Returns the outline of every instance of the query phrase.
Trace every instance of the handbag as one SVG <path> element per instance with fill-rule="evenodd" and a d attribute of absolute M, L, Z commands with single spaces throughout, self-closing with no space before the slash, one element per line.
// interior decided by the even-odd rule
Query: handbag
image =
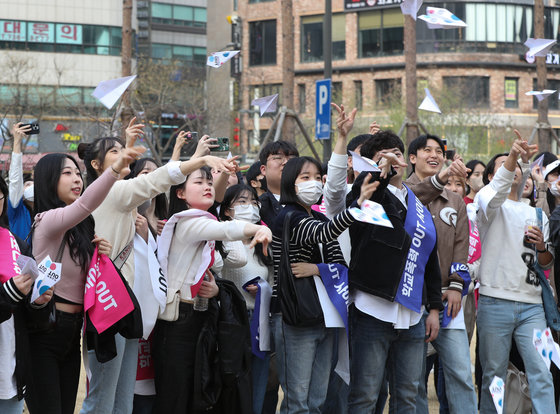
<path fill-rule="evenodd" d="M 290 221 L 293 212 L 288 212 L 285 217 L 283 225 L 282 236 L 282 251 L 278 273 L 278 293 L 283 321 L 288 325 L 302 327 L 309 326 L 313 326 L 323 322 L 324 318 L 322 309 L 320 304 L 313 277 L 296 278 L 292 273 L 290 261 Z"/>
<path fill-rule="evenodd" d="M 542 290 L 542 299 L 546 322 L 547 322 L 547 326 L 556 331 L 560 331 L 560 313 L 551 287 L 545 275 L 543 270 L 539 264 L 536 257 L 532 265 L 532 269 L 537 275 L 539 279 Z M 537 219 L 542 228 L 542 209 L 536 207 Z"/>
<path fill-rule="evenodd" d="M 528 382 L 525 373 L 520 371 L 510 362 L 508 366 L 505 384 L 504 401 L 504 414 L 530 414 L 532 411 L 532 406 Z"/>

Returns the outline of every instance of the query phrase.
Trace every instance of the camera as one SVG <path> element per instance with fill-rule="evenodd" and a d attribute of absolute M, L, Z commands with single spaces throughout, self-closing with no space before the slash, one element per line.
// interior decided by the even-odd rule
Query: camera
<path fill-rule="evenodd" d="M 30 135 L 39 134 L 40 132 L 39 124 L 37 123 L 29 123 L 27 124 L 21 124 L 20 128 L 27 127 L 25 126 L 30 126 L 31 128 L 31 130 L 25 134 Z"/>

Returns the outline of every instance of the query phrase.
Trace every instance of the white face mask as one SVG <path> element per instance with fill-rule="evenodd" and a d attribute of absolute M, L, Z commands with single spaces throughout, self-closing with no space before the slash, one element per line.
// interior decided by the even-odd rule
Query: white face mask
<path fill-rule="evenodd" d="M 26 200 L 30 202 L 34 202 L 34 187 L 35 186 L 31 185 L 24 189 L 23 196 L 24 200 Z"/>
<path fill-rule="evenodd" d="M 558 185 L 560 182 L 560 178 L 555 181 L 551 183 L 549 183 L 550 187 L 550 191 L 554 197 L 560 197 L 560 190 L 558 189 Z"/>
<path fill-rule="evenodd" d="M 300 202 L 305 205 L 310 206 L 316 204 L 322 195 L 323 193 L 323 187 L 320 181 L 313 180 L 311 181 L 306 181 L 295 185 L 298 190 L 297 197 Z"/>
<path fill-rule="evenodd" d="M 252 223 L 257 223 L 261 221 L 259 208 L 257 206 L 250 204 L 252 205 L 234 205 L 234 219 L 240 220 Z"/>
<path fill-rule="evenodd" d="M 477 192 L 481 190 L 484 185 L 482 176 L 479 176 L 475 177 L 471 177 L 469 181 L 469 185 L 471 189 L 475 192 Z"/>

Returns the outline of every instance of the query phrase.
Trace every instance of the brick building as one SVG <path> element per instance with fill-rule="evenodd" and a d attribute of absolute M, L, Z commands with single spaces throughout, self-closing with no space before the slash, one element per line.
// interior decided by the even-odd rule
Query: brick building
<path fill-rule="evenodd" d="M 523 57 L 527 49 L 523 44 L 528 37 L 533 37 L 533 2 L 529 0 L 483 2 L 473 0 L 424 3 L 418 14 L 424 14 L 426 6 L 445 7 L 468 24 L 467 29 L 429 30 L 421 19 L 417 19 L 417 69 L 419 100 L 424 96 L 423 87 L 429 87 L 444 113 L 462 114 L 438 118 L 419 110 L 420 121 L 433 126 L 430 131 L 446 137 L 464 153 L 485 155 L 506 144 L 503 134 L 515 126 L 529 135 L 536 121 L 536 99 L 524 94 L 536 87 L 536 65 L 527 63 Z M 348 107 L 358 107 L 360 120 L 355 124 L 363 126 L 373 119 L 398 131 L 403 115 L 399 101 L 405 82 L 403 46 L 403 17 L 399 6 L 400 0 L 333 0 L 332 40 L 333 48 L 333 102 L 342 102 Z M 239 0 L 238 13 L 242 20 L 242 44 L 243 68 L 241 82 L 240 108 L 249 108 L 251 99 L 279 92 L 282 100 L 282 68 L 284 48 L 281 29 L 281 0 Z M 312 134 L 315 105 L 315 81 L 323 78 L 322 23 L 325 2 L 313 0 L 293 0 L 294 51 L 295 59 L 294 105 Z M 259 134 L 254 133 L 253 119 L 246 116 L 242 118 L 244 135 L 241 139 L 247 139 L 249 149 L 257 149 L 259 141 L 271 124 L 271 118 L 261 118 Z M 545 38 L 559 38 L 560 9 L 555 2 L 545 1 Z M 547 63 L 549 89 L 560 90 L 560 63 L 554 47 Z M 549 98 L 549 120 L 554 128 L 560 128 L 560 102 L 556 93 Z"/>

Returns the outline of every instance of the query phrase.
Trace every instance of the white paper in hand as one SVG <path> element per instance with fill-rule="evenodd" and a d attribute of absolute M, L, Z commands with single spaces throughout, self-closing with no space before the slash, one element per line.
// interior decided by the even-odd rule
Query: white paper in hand
<path fill-rule="evenodd" d="M 431 7 L 427 7 L 426 12 L 428 14 L 419 16 L 420 19 L 426 21 L 429 29 L 437 29 L 441 28 L 446 29 L 458 28 L 467 27 L 467 24 L 458 18 L 452 13 L 446 9 L 442 8 Z"/>
<path fill-rule="evenodd" d="M 560 355 L 558 352 L 557 345 L 554 341 L 550 328 L 547 328 L 543 333 L 543 341 L 545 345 L 545 348 L 548 359 L 552 362 L 558 367 L 560 368 Z"/>
<path fill-rule="evenodd" d="M 418 109 L 424 110 L 427 111 L 439 113 L 441 114 L 439 107 L 432 96 L 428 88 L 424 88 L 426 95 L 426 96 L 421 104 Z"/>
<path fill-rule="evenodd" d="M 393 226 L 388 217 L 382 205 L 373 201 L 369 200 L 365 200 L 362 204 L 361 208 L 352 207 L 349 211 L 355 219 L 362 222 L 386 227 L 393 228 Z"/>
<path fill-rule="evenodd" d="M 259 111 L 261 116 L 266 113 L 273 112 L 277 111 L 278 94 L 272 95 L 256 99 L 254 99 L 251 103 L 252 106 L 259 106 Z"/>
<path fill-rule="evenodd" d="M 411 15 L 415 21 L 417 18 L 417 14 L 423 2 L 422 0 L 403 0 L 400 7 L 403 14 L 404 15 Z"/>
<path fill-rule="evenodd" d="M 91 95 L 97 98 L 107 109 L 111 109 L 118 100 L 126 90 L 136 77 L 136 74 L 131 76 L 105 81 L 100 82 Z"/>
<path fill-rule="evenodd" d="M 544 155 L 545 154 L 543 154 L 535 160 L 535 161 L 530 164 L 530 168 L 531 170 L 536 166 L 543 167 Z"/>
<path fill-rule="evenodd" d="M 35 281 L 31 298 L 31 302 L 33 302 L 40 296 L 53 286 L 60 281 L 61 275 L 61 263 L 57 263 L 52 261 L 48 254 L 38 266 L 38 271 L 39 275 Z"/>
<path fill-rule="evenodd" d="M 16 261 L 21 270 L 21 274 L 26 274 L 30 275 L 33 280 L 34 280 L 39 276 L 38 269 L 36 262 L 33 258 L 24 255 L 20 255 Z"/>
<path fill-rule="evenodd" d="M 496 410 L 498 414 L 503 414 L 503 404 L 505 389 L 505 385 L 504 381 L 500 378 L 495 375 L 489 388 Z"/>
<path fill-rule="evenodd" d="M 354 171 L 361 172 L 377 172 L 381 170 L 373 160 L 363 157 L 355 152 L 349 151 L 352 157 L 352 161 L 353 165 L 352 167 Z"/>
<path fill-rule="evenodd" d="M 555 92 L 557 91 L 555 90 L 550 90 L 546 89 L 542 91 L 530 91 L 525 93 L 525 95 L 530 96 L 535 96 L 538 100 L 539 102 L 547 98 Z"/>
<path fill-rule="evenodd" d="M 538 329 L 534 329 L 533 334 L 533 343 L 535 347 L 536 350 L 547 366 L 548 370 L 550 367 L 550 359 L 547 354 L 545 342 L 543 337 L 543 333 L 542 331 Z"/>
<path fill-rule="evenodd" d="M 545 57 L 553 46 L 557 43 L 555 39 L 540 39 L 528 38 L 524 45 L 528 47 L 529 49 L 526 54 L 526 59 L 528 63 L 533 63 L 536 56 L 541 57 Z"/>
<path fill-rule="evenodd" d="M 215 68 L 219 68 L 225 63 L 240 52 L 239 50 L 235 50 L 237 51 L 214 52 L 207 58 L 207 65 Z"/>

